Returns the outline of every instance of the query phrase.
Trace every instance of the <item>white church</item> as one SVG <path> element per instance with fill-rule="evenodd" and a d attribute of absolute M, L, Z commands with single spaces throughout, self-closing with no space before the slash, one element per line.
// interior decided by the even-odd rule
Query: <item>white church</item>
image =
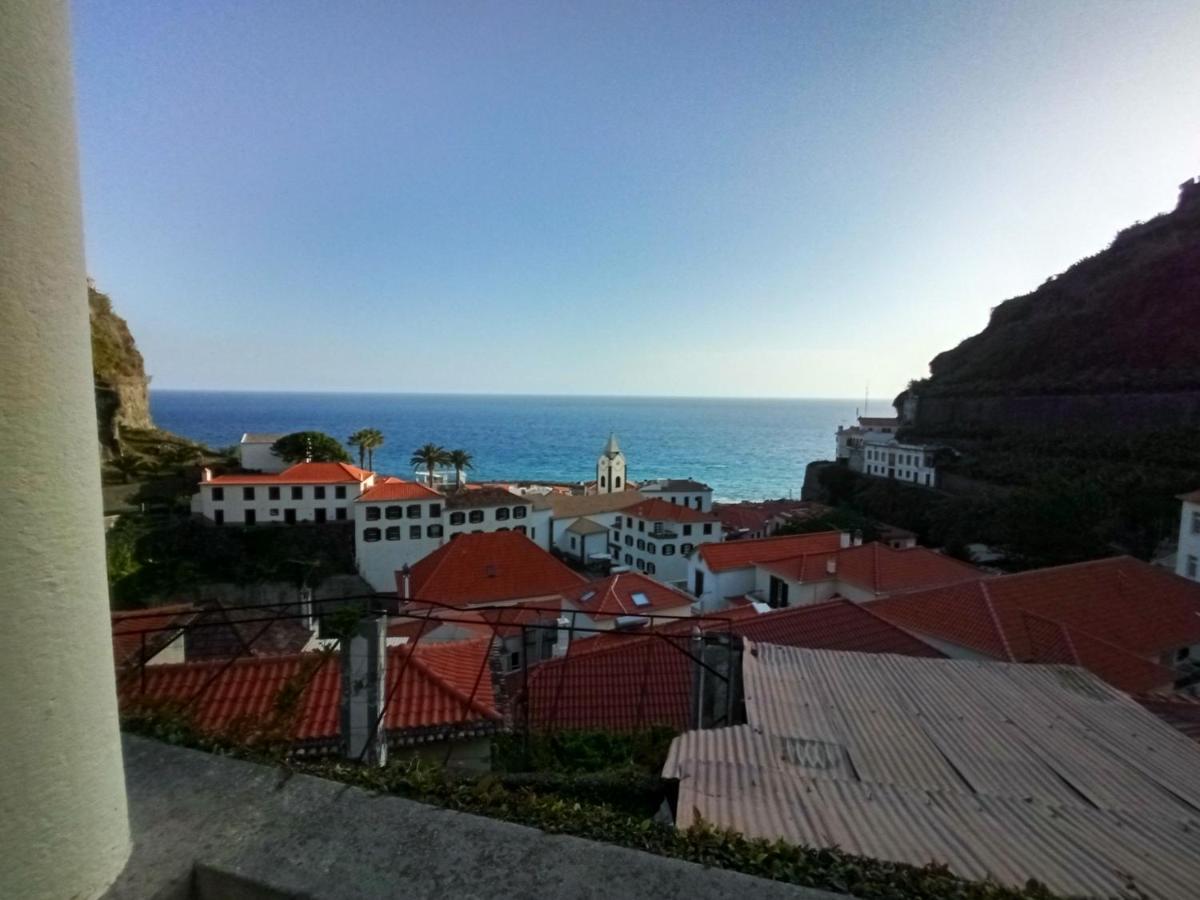
<path fill-rule="evenodd" d="M 607 443 L 597 462 L 597 477 L 595 487 L 595 493 L 604 494 L 621 492 L 626 490 L 626 458 L 619 445 L 615 433 L 610 433 Z"/>

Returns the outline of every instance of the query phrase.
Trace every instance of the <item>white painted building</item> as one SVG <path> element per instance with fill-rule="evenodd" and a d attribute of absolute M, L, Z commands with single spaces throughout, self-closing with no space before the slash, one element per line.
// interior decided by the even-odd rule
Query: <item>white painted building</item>
<path fill-rule="evenodd" d="M 688 557 L 698 545 L 723 541 L 723 534 L 719 519 L 715 515 L 660 499 L 646 499 L 612 515 L 609 531 L 609 551 L 614 563 L 640 571 L 668 585 L 686 585 L 688 574 Z"/>
<path fill-rule="evenodd" d="M 924 487 L 934 487 L 938 484 L 935 457 L 936 448 L 928 445 L 898 441 L 895 436 L 899 427 L 899 418 L 859 417 L 857 426 L 847 428 L 839 426 L 836 436 L 837 443 L 836 458 L 838 462 L 864 474 L 901 481 Z"/>
<path fill-rule="evenodd" d="M 594 494 L 550 494 L 533 500 L 533 508 L 548 515 L 553 550 L 584 562 L 590 555 L 608 553 L 607 529 L 617 523 L 619 511 L 641 502 L 644 498 L 639 492 L 626 490 L 618 493 Z M 597 526 L 605 532 L 604 538 L 581 537 L 581 530 L 593 535 Z"/>
<path fill-rule="evenodd" d="M 281 472 L 290 465 L 270 450 L 275 442 L 286 435 L 278 434 L 244 433 L 238 447 L 240 466 L 247 471 L 275 474 Z"/>
<path fill-rule="evenodd" d="M 648 498 L 658 498 L 671 503 L 690 507 L 703 512 L 711 512 L 713 492 L 711 486 L 689 479 L 661 479 L 642 483 L 638 487 L 638 491 Z"/>
<path fill-rule="evenodd" d="M 597 462 L 597 474 L 595 492 L 602 494 L 620 492 L 626 490 L 626 459 L 618 444 L 615 434 L 610 434 L 608 441 Z"/>
<path fill-rule="evenodd" d="M 356 558 L 360 574 L 377 591 L 396 590 L 396 571 L 413 565 L 460 534 L 511 531 L 525 535 L 544 551 L 549 549 L 551 529 L 549 511 L 536 509 L 530 501 L 501 488 L 491 487 L 471 487 L 443 494 L 417 483 L 391 478 L 382 481 L 361 495 L 354 506 Z"/>
<path fill-rule="evenodd" d="M 1175 571 L 1179 575 L 1194 581 L 1200 581 L 1200 489 L 1178 497 L 1182 502 L 1178 546 Z"/>
<path fill-rule="evenodd" d="M 376 474 L 346 463 L 308 462 L 295 464 L 277 474 L 236 474 L 215 476 L 207 469 L 192 502 L 192 510 L 217 525 L 293 524 L 299 522 L 349 521 L 352 517 L 353 502 L 376 482 Z"/>
<path fill-rule="evenodd" d="M 732 600 L 749 594 L 757 588 L 758 565 L 810 553 L 828 553 L 850 545 L 851 535 L 840 532 L 825 532 L 772 537 L 755 540 L 742 540 L 702 545 L 688 559 L 686 580 L 688 589 L 696 599 L 702 614 L 716 613 L 727 608 Z"/>

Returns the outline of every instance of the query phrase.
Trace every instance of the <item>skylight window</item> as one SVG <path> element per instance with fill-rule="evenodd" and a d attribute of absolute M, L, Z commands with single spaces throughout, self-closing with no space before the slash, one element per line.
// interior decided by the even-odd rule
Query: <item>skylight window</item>
<path fill-rule="evenodd" d="M 636 592 L 631 595 L 631 599 L 634 605 L 638 607 L 649 606 L 650 602 L 646 594 L 642 592 Z"/>
<path fill-rule="evenodd" d="M 595 596 L 596 592 L 593 590 L 589 590 L 579 597 L 579 602 L 585 602 L 589 600 Z"/>

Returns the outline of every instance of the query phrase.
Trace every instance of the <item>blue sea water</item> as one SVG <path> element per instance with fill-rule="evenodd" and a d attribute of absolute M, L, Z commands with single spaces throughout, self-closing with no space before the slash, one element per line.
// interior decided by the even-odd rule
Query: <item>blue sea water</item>
<path fill-rule="evenodd" d="M 373 427 L 385 433 L 385 444 L 374 454 L 377 471 L 411 478 L 411 450 L 427 442 L 468 450 L 475 457 L 471 480 L 537 480 L 577 481 L 595 477 L 595 464 L 611 430 L 617 434 L 628 461 L 628 478 L 638 480 L 665 477 L 692 478 L 712 485 L 715 499 L 734 500 L 799 496 L 808 462 L 833 457 L 836 426 L 851 423 L 857 402 L 848 400 L 602 397 L 220 392 L 152 390 L 152 414 L 157 426 L 217 448 L 236 443 L 244 432 L 324 431 L 342 440 L 358 428 Z"/>

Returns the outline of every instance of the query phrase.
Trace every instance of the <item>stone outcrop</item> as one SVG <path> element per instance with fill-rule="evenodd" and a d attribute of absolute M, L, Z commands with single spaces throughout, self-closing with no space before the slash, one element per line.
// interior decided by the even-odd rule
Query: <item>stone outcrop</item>
<path fill-rule="evenodd" d="M 88 292 L 98 432 L 102 452 L 107 459 L 119 452 L 122 428 L 149 429 L 154 427 L 151 418 L 148 391 L 150 379 L 144 371 L 144 361 L 125 320 L 113 311 L 111 300 L 89 283 Z"/>

